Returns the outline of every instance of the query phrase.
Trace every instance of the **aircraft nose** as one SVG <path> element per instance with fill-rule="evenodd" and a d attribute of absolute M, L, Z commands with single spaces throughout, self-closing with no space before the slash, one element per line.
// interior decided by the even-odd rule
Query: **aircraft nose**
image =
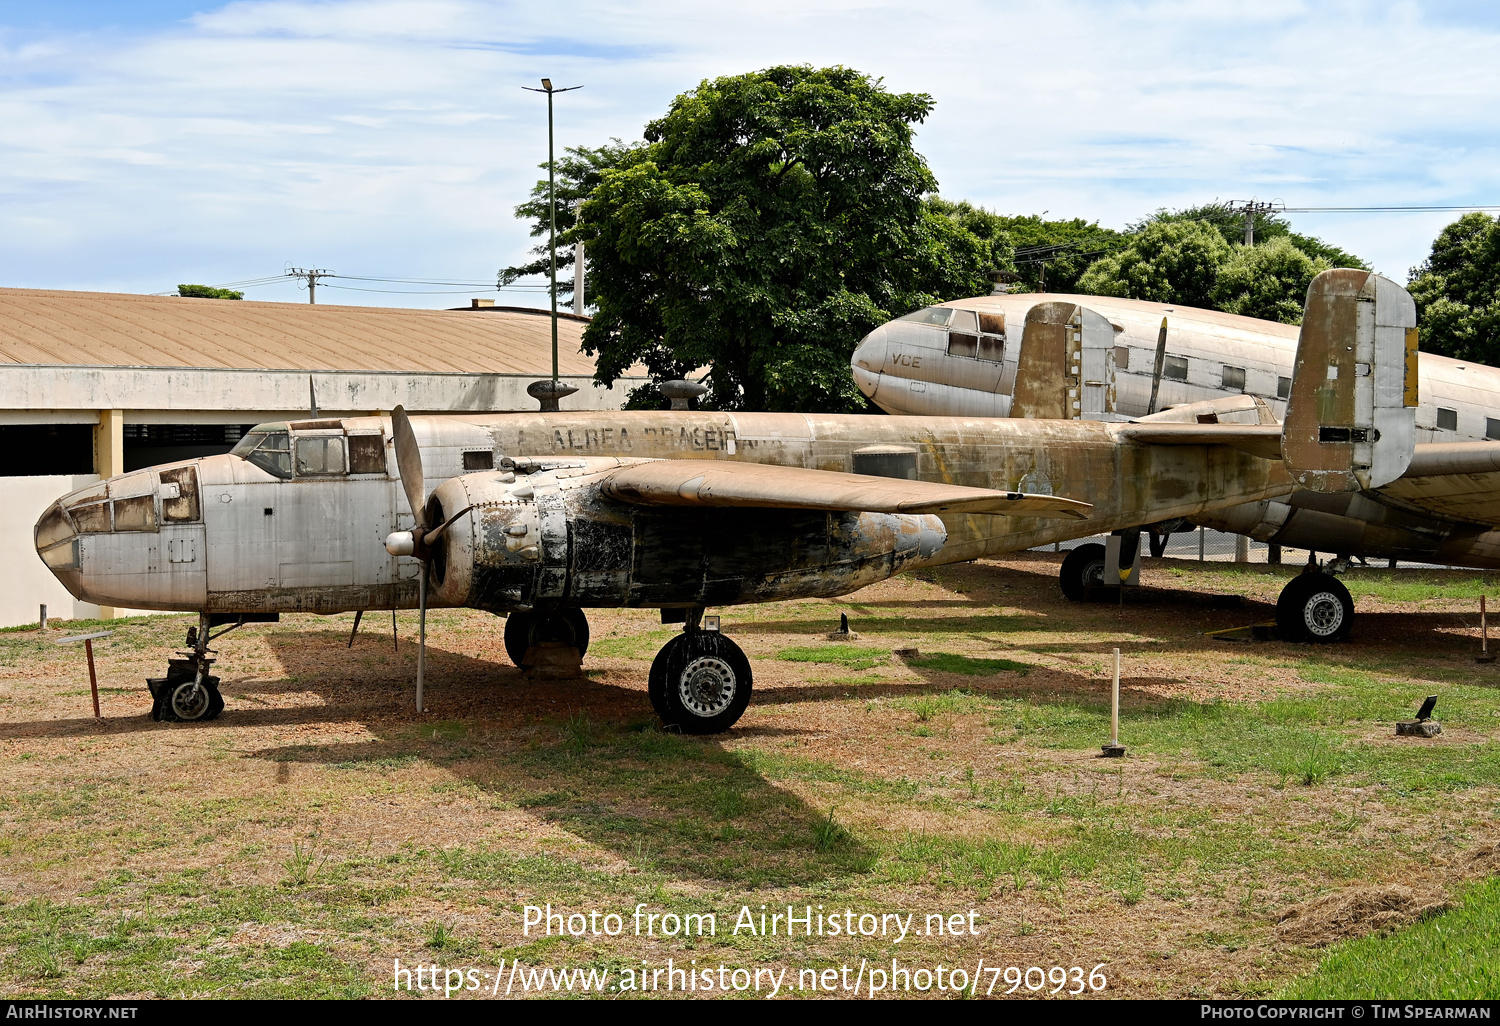
<path fill-rule="evenodd" d="M 873 398 L 878 387 L 881 372 L 886 356 L 887 329 L 882 325 L 869 333 L 856 348 L 851 357 L 851 369 L 855 383 L 867 398 Z"/>
<path fill-rule="evenodd" d="M 63 511 L 63 501 L 51 505 L 38 521 L 34 530 L 34 540 L 39 556 L 71 593 L 78 597 L 81 586 L 80 576 L 81 564 L 78 534 L 73 524 Z"/>

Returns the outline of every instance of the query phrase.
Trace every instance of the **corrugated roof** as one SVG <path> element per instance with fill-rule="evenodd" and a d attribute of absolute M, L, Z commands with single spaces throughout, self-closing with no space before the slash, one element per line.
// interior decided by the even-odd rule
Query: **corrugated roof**
<path fill-rule="evenodd" d="M 545 310 L 532 314 L 509 309 L 423 310 L 223 300 L 82 292 L 0 288 L 0 364 L 125 366 L 364 371 L 441 371 L 467 373 L 542 374 L 551 372 L 551 326 Z M 583 322 L 559 317 L 559 372 L 566 375 L 593 375 L 595 360 L 579 353 Z"/>

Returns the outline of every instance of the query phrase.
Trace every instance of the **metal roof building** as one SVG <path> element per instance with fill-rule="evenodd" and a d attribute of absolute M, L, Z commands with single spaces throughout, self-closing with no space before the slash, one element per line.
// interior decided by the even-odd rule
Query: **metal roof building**
<path fill-rule="evenodd" d="M 306 416 L 315 405 L 323 416 L 366 415 L 401 406 L 423 413 L 534 410 L 538 403 L 525 392 L 528 383 L 551 375 L 551 323 L 546 311 L 491 306 L 483 300 L 458 310 L 416 310 L 0 288 L 0 540 L 0 556 L 21 578 L 0 599 L 0 626 L 34 620 L 45 601 L 52 615 L 90 617 L 98 612 L 74 603 L 33 555 L 30 527 L 47 503 L 74 487 L 130 469 L 227 450 L 254 423 Z M 570 409 L 618 409 L 642 378 L 622 378 L 607 390 L 592 385 L 593 360 L 578 352 L 586 318 L 559 314 L 558 373 L 579 391 L 562 402 Z"/>

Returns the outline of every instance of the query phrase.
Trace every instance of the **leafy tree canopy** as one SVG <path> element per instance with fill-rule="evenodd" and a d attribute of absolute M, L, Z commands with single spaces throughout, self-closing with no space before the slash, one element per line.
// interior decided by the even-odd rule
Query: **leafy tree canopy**
<path fill-rule="evenodd" d="M 996 217 L 1015 248 L 1014 291 L 1076 292 L 1078 280 L 1092 262 L 1124 244 L 1128 236 L 1080 218 L 1048 221 L 1037 215 Z"/>
<path fill-rule="evenodd" d="M 193 284 L 179 284 L 178 288 L 179 296 L 194 298 L 209 298 L 233 300 L 243 300 L 243 292 L 209 286 Z"/>
<path fill-rule="evenodd" d="M 1317 238 L 1293 232 L 1285 217 L 1274 212 L 1259 212 L 1254 215 L 1254 239 L 1256 245 L 1283 237 L 1312 260 L 1327 260 L 1330 267 L 1369 269 L 1369 265 L 1355 255 Z M 1244 215 L 1229 208 L 1226 204 L 1217 201 L 1173 211 L 1162 209 L 1127 228 L 1127 233 L 1136 234 L 1151 224 L 1178 221 L 1199 221 L 1213 226 L 1227 242 L 1233 245 L 1244 245 Z"/>
<path fill-rule="evenodd" d="M 1165 221 L 1149 224 L 1133 235 L 1124 247 L 1092 264 L 1079 280 L 1077 289 L 1084 294 L 1105 295 L 1198 307 L 1212 307 L 1212 292 L 1221 268 L 1230 258 L 1231 247 L 1213 227 L 1200 221 Z"/>
<path fill-rule="evenodd" d="M 624 148 L 598 164 L 599 180 L 578 210 L 578 220 L 561 243 L 584 239 L 596 315 L 584 335 L 584 350 L 598 357 L 597 379 L 608 383 L 639 361 L 657 378 L 675 377 L 692 368 L 711 367 L 709 401 L 720 408 L 830 411 L 865 408 L 847 367 L 859 338 L 891 317 L 936 301 L 989 292 L 992 277 L 1005 263 L 1006 245 L 999 234 L 986 237 L 992 215 L 965 205 L 924 200 L 937 186 L 927 164 L 912 146 L 913 132 L 933 108 L 930 96 L 887 92 L 880 81 L 848 68 L 781 67 L 705 82 L 675 99 L 666 115 L 646 126 L 644 146 Z"/>
<path fill-rule="evenodd" d="M 1468 212 L 1444 229 L 1434 242 L 1428 259 L 1410 273 L 1409 288 L 1418 308 L 1422 348 L 1445 356 L 1500 366 L 1500 220 L 1482 212 Z"/>
<path fill-rule="evenodd" d="M 1313 277 L 1334 265 L 1324 258 L 1311 258 L 1287 236 L 1280 236 L 1253 246 L 1235 245 L 1227 261 L 1221 266 L 1210 294 L 1214 308 L 1231 313 L 1300 325 L 1307 291 Z"/>

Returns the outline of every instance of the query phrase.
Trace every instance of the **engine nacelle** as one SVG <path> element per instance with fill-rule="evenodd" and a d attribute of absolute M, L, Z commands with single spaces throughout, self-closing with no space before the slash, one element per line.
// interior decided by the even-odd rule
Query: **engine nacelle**
<path fill-rule="evenodd" d="M 482 472 L 449 479 L 432 494 L 427 517 L 429 524 L 472 504 L 473 511 L 449 527 L 435 549 L 431 565 L 432 604 L 507 612 L 551 605 L 657 607 L 724 605 L 846 594 L 935 558 L 946 541 L 946 531 L 938 516 L 764 509 L 638 507 L 602 497 L 598 488 L 605 476 L 623 463 L 615 458 L 557 461 L 513 461 L 530 473 Z"/>

